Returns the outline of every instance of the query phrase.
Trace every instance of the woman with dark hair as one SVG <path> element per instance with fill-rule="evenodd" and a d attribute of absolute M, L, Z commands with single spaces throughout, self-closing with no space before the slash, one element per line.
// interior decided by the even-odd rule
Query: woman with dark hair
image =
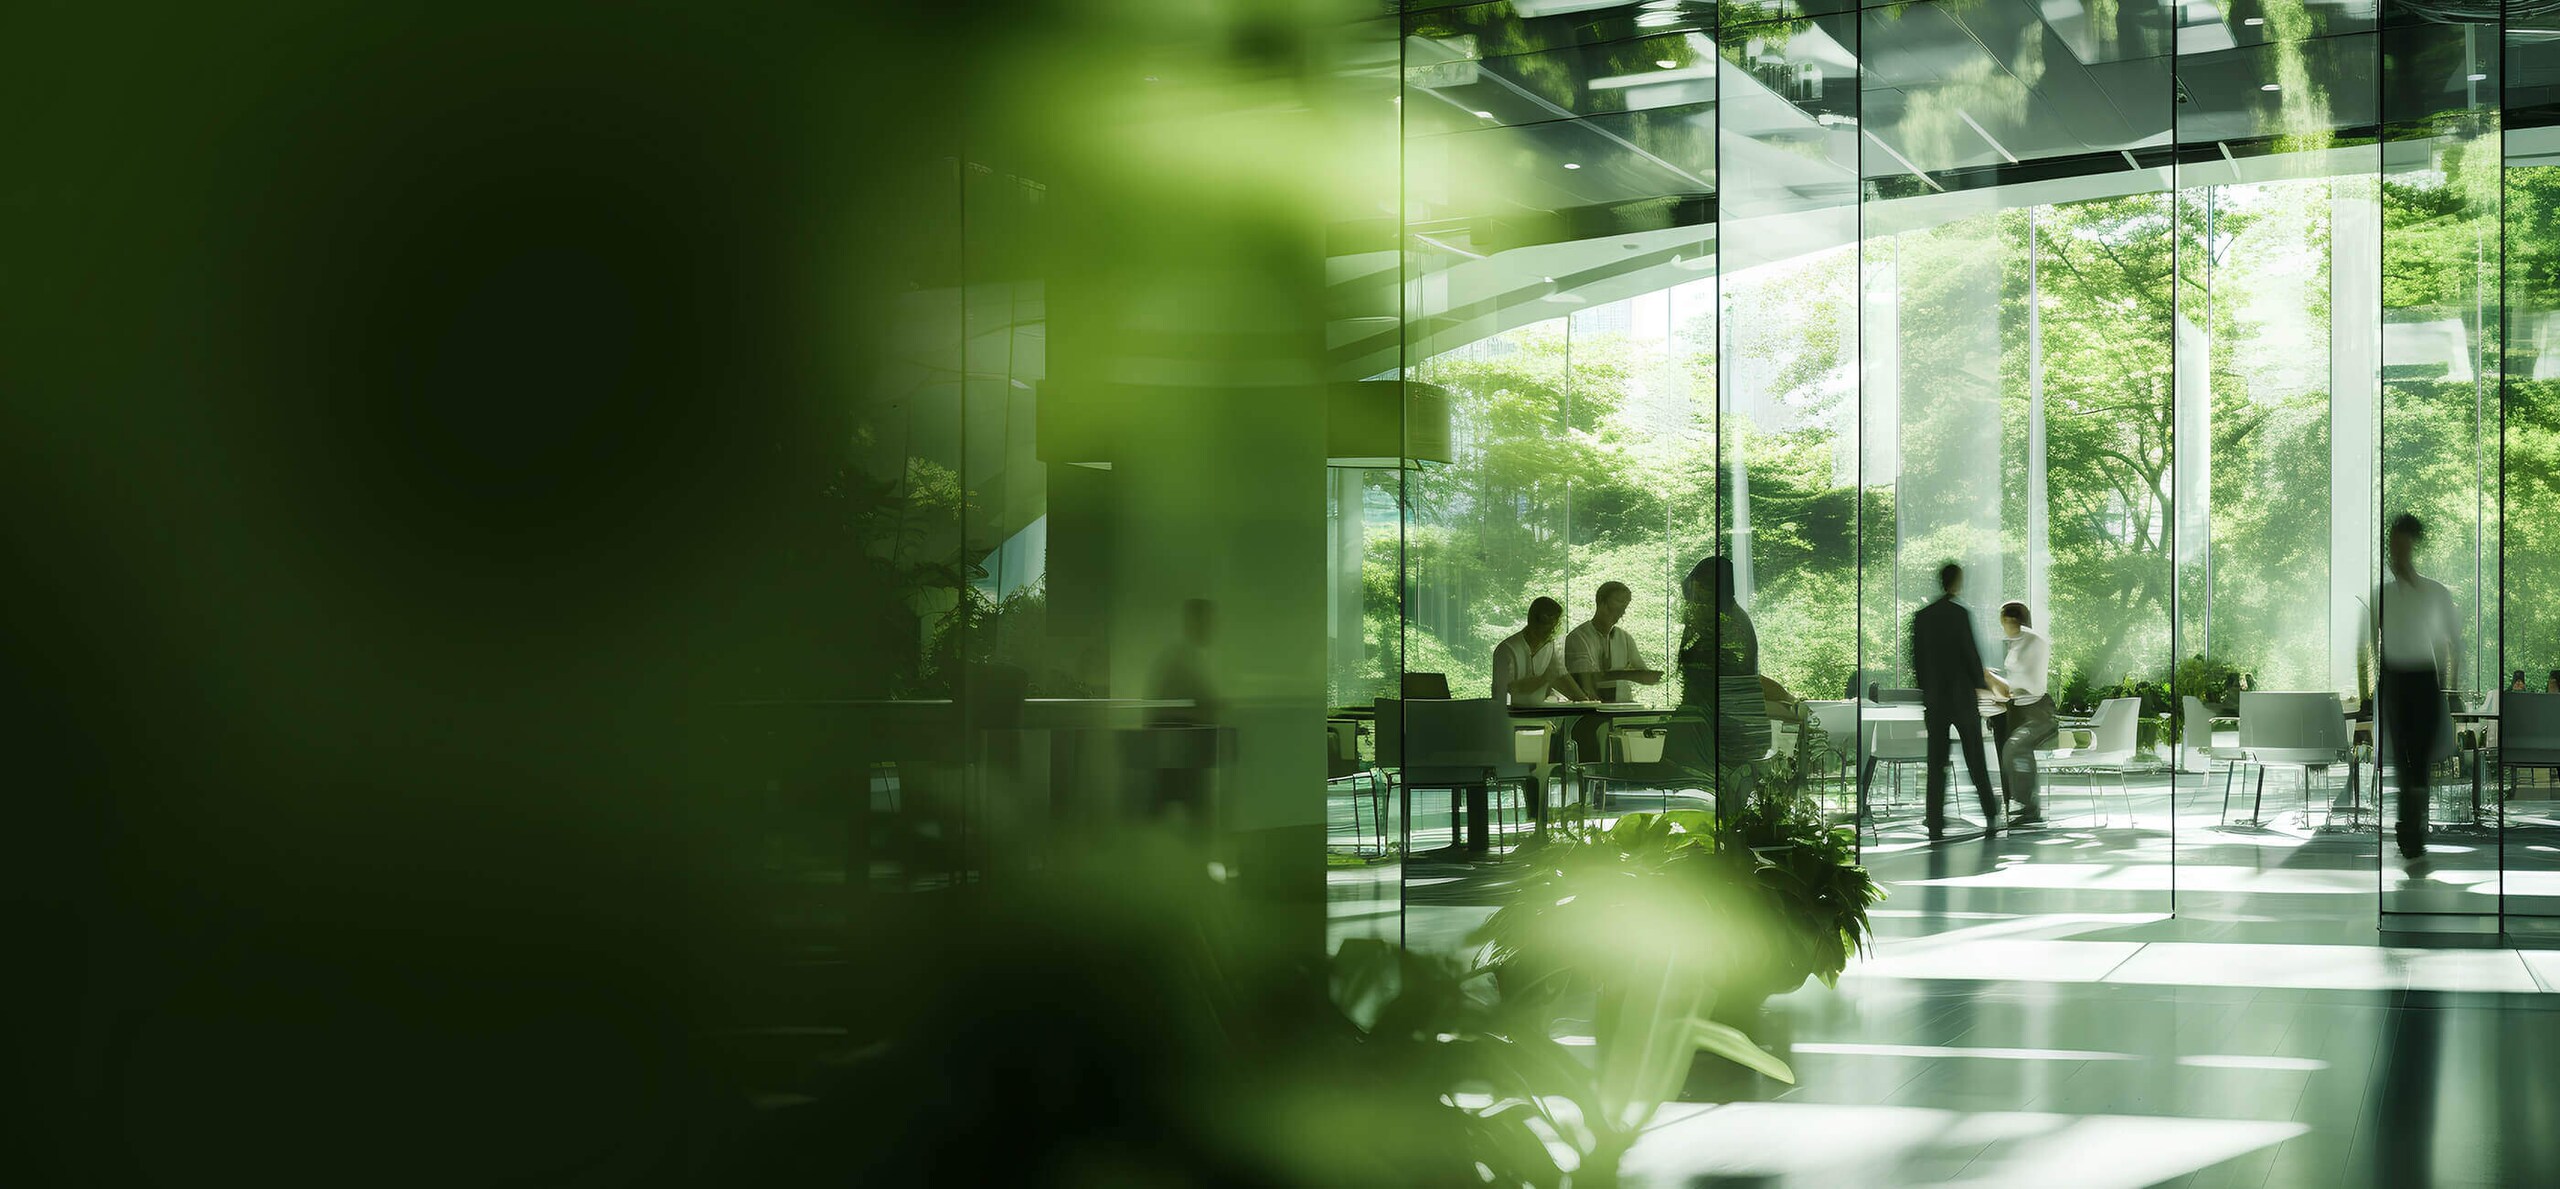
<path fill-rule="evenodd" d="M 1683 582 L 1684 610 L 1682 638 L 1677 657 L 1682 683 L 1679 707 L 1688 728 L 1672 732 L 1671 739 L 1679 742 L 1679 762 L 1714 774 L 1719 816 L 1737 811 L 1753 787 L 1751 764 L 1769 754 L 1772 735 L 1759 675 L 1759 645 L 1751 620 L 1736 598 L 1734 571 L 1729 559 L 1717 554 L 1700 560 Z"/>

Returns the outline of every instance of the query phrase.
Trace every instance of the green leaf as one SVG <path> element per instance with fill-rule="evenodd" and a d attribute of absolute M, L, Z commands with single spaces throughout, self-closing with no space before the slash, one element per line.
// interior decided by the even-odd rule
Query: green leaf
<path fill-rule="evenodd" d="M 1769 1077 L 1792 1085 L 1796 1082 L 1791 1068 L 1776 1056 L 1760 1048 L 1748 1035 L 1729 1025 L 1702 1018 L 1689 1020 L 1692 1041 L 1697 1049 L 1719 1056 Z"/>
<path fill-rule="evenodd" d="M 1330 988 L 1333 1001 L 1341 1013 L 1364 1032 L 1373 1030 L 1384 1008 L 1403 992 L 1402 955 L 1396 946 L 1378 938 L 1345 939 L 1333 959 Z"/>

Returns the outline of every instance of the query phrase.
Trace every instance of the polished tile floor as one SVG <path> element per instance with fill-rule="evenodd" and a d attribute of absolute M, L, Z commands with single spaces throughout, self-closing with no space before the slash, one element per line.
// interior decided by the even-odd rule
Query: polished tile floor
<path fill-rule="evenodd" d="M 2560 1185 L 2560 951 L 2505 948 L 2495 931 L 2502 896 L 2514 929 L 2545 906 L 2542 864 L 2560 856 L 2548 802 L 2510 802 L 2506 831 L 2467 828 L 2459 801 L 2441 811 L 2434 870 L 2407 872 L 2365 815 L 2328 815 L 2335 790 L 2269 787 L 2263 826 L 2223 823 L 2221 774 L 2135 781 L 2127 796 L 2109 789 L 2103 826 L 2076 790 L 2055 799 L 2069 816 L 2058 829 L 1930 847 L 1905 818 L 1868 839 L 1866 861 L 1892 893 L 1874 916 L 1880 943 L 1832 989 L 1815 984 L 1772 1000 L 1754 1035 L 1792 1062 L 1794 1087 L 1735 1074 L 1665 1111 L 1629 1162 L 1632 1183 L 1669 1186 L 1926 1184 L 2131 1186 Z M 1456 952 L 1506 890 L 1501 862 L 1339 867 L 1332 892 L 1336 935 L 1401 936 L 1414 947 Z M 1446 808 L 1416 822 L 1419 845 L 1447 839 Z"/>

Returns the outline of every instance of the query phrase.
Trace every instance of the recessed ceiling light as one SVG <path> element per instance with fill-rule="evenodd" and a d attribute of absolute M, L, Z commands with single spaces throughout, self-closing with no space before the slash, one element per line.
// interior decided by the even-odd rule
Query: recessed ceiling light
<path fill-rule="evenodd" d="M 2260 89 L 2265 92 L 2275 92 L 2280 90 L 2280 84 L 2274 83 L 2268 83 L 2262 85 Z"/>
<path fill-rule="evenodd" d="M 1656 61 L 1656 65 L 1663 69 L 1671 69 L 1676 68 L 1678 64 L 1675 60 L 1669 59 L 1661 59 Z"/>
<path fill-rule="evenodd" d="M 2263 18 L 2254 17 L 2246 18 L 2243 22 L 2244 26 L 2254 27 L 2259 26 L 2263 26 L 2265 22 Z"/>
<path fill-rule="evenodd" d="M 2467 81 L 2476 82 L 2488 80 L 2488 75 L 2484 73 L 2474 73 L 2467 76 Z"/>
<path fill-rule="evenodd" d="M 1472 113 L 1475 117 L 1482 119 L 1495 119 L 1494 114 L 1488 111 L 1477 110 Z"/>
<path fill-rule="evenodd" d="M 1580 170 L 1581 164 L 1568 162 L 1563 164 L 1563 168 L 1567 170 Z"/>

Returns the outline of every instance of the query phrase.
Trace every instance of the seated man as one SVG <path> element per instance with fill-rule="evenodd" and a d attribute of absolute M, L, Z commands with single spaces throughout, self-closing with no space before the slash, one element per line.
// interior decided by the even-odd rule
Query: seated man
<path fill-rule="evenodd" d="M 1527 625 L 1494 646 L 1492 661 L 1492 697 L 1503 705 L 1533 705 L 1551 700 L 1592 700 L 1589 691 L 1565 669 L 1557 640 L 1563 609 L 1555 600 L 1540 595 L 1530 606 Z"/>
<path fill-rule="evenodd" d="M 1632 599 L 1628 586 L 1613 580 L 1603 583 L 1597 590 L 1594 617 L 1573 629 L 1566 639 L 1564 654 L 1566 671 L 1599 700 L 1615 702 L 1634 701 L 1635 686 L 1657 684 L 1662 678 L 1662 671 L 1646 668 L 1639 647 L 1631 634 L 1617 629 Z"/>

